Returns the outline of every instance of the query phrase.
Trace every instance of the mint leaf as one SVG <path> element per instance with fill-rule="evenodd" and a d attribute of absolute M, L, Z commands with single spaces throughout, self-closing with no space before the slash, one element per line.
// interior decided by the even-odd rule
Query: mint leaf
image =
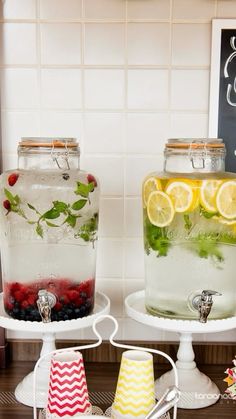
<path fill-rule="evenodd" d="M 54 209 L 61 213 L 61 212 L 65 212 L 67 210 L 68 206 L 67 204 L 61 201 L 53 201 Z"/>
<path fill-rule="evenodd" d="M 150 222 L 147 215 L 145 209 L 144 216 L 144 244 L 146 253 L 149 254 L 151 249 L 157 252 L 157 256 L 159 257 L 163 256 L 167 256 L 171 243 L 170 239 L 167 236 L 167 231 L 165 228 L 161 228 L 154 225 Z"/>
<path fill-rule="evenodd" d="M 97 239 L 98 218 L 98 214 L 94 214 L 94 216 L 85 224 L 81 226 L 78 232 L 75 236 L 77 238 L 81 238 L 86 242 L 90 241 L 93 242 Z"/>
<path fill-rule="evenodd" d="M 39 224 L 37 224 L 36 228 L 36 232 L 42 239 L 43 237 L 43 229 L 41 225 Z"/>
<path fill-rule="evenodd" d="M 12 205 L 16 205 L 15 198 L 10 191 L 5 188 L 4 187 L 4 191 L 5 195 L 11 204 Z"/>
<path fill-rule="evenodd" d="M 93 181 L 91 182 L 87 185 L 88 187 L 89 192 L 93 192 L 95 187 L 95 183 Z"/>
<path fill-rule="evenodd" d="M 20 203 L 20 197 L 17 195 L 16 194 L 14 198 L 16 205 L 19 205 Z"/>
<path fill-rule="evenodd" d="M 81 209 L 86 205 L 87 201 L 88 200 L 82 199 L 80 200 L 79 200 L 73 203 L 72 205 L 72 209 L 75 210 L 79 210 Z"/>
<path fill-rule="evenodd" d="M 35 207 L 28 203 L 27 202 L 27 206 L 32 210 L 37 211 Z"/>
<path fill-rule="evenodd" d="M 192 243 L 199 256 L 202 258 L 215 257 L 219 262 L 223 262 L 224 258 L 222 253 L 219 248 L 219 244 L 221 241 L 221 235 L 218 233 L 203 233 L 192 239 Z"/>
<path fill-rule="evenodd" d="M 184 220 L 185 224 L 184 226 L 187 231 L 190 231 L 192 227 L 193 224 L 192 224 L 189 214 L 184 214 Z"/>
<path fill-rule="evenodd" d="M 52 223 L 48 221 L 46 221 L 46 224 L 50 227 L 60 227 L 60 226 Z"/>
<path fill-rule="evenodd" d="M 87 185 L 80 182 L 77 182 L 77 187 L 75 191 L 74 190 L 75 194 L 76 194 L 86 198 L 88 197 L 90 191 L 90 187 L 89 184 Z"/>
<path fill-rule="evenodd" d="M 206 211 L 203 207 L 200 207 L 200 215 L 203 215 L 206 219 L 210 219 L 214 216 L 220 215 L 217 213 L 219 212 L 212 212 L 214 213 Z"/>
<path fill-rule="evenodd" d="M 52 208 L 52 209 L 43 214 L 42 217 L 44 219 L 55 219 L 59 217 L 60 216 L 60 212 L 54 208 Z"/>
<path fill-rule="evenodd" d="M 75 218 L 77 217 L 71 214 L 70 213 L 64 222 L 65 223 L 66 223 L 72 227 L 73 228 L 75 227 L 77 218 Z"/>

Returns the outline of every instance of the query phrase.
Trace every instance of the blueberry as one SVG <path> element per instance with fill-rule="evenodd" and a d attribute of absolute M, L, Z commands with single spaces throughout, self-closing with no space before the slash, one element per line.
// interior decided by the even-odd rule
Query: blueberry
<path fill-rule="evenodd" d="M 80 308 L 80 313 L 82 318 L 85 314 L 86 312 L 86 308 L 83 304 Z"/>
<path fill-rule="evenodd" d="M 41 317 L 38 311 L 38 310 L 35 309 L 31 311 L 31 315 L 34 321 L 40 321 L 41 319 Z"/>
<path fill-rule="evenodd" d="M 15 306 L 12 311 L 14 315 L 20 314 L 19 313 L 19 308 Z"/>
<path fill-rule="evenodd" d="M 69 317 L 66 313 L 64 316 L 64 320 L 69 320 Z"/>
<path fill-rule="evenodd" d="M 78 316 L 80 315 L 80 308 L 76 308 L 74 311 L 75 315 Z"/>

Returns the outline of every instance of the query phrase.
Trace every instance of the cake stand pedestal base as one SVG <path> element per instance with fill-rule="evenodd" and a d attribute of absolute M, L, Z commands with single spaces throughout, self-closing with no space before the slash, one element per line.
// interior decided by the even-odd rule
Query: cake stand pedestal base
<path fill-rule="evenodd" d="M 73 331 L 83 329 L 92 325 L 94 321 L 98 316 L 108 314 L 110 310 L 110 301 L 104 293 L 97 292 L 95 296 L 95 304 L 94 309 L 91 315 L 82 318 L 70 320 L 48 323 L 24 321 L 25 320 L 17 320 L 10 317 L 4 312 L 3 294 L 0 294 L 0 326 L 10 330 L 15 330 L 24 332 L 41 333 L 43 342 L 40 356 L 49 354 L 57 348 L 55 344 L 56 333 L 68 331 Z M 47 403 L 50 371 L 51 356 L 49 355 L 40 364 L 37 371 L 36 394 L 36 406 L 39 408 L 45 408 Z M 15 397 L 19 402 L 28 406 L 33 407 L 33 370 L 18 384 L 15 390 Z"/>
<path fill-rule="evenodd" d="M 179 382 L 179 386 L 181 393 L 181 397 L 177 407 L 188 409 L 195 409 L 207 407 L 217 402 L 220 396 L 220 392 L 217 386 L 211 381 L 209 377 L 199 371 L 194 360 L 195 357 L 192 345 L 192 334 L 188 333 L 181 333 L 176 365 L 178 372 Z M 160 377 L 155 383 L 155 389 L 156 397 L 159 398 L 169 386 L 173 385 L 174 379 L 173 371 L 171 370 Z"/>
<path fill-rule="evenodd" d="M 181 395 L 178 407 L 186 409 L 196 409 L 206 407 L 216 403 L 220 396 L 220 392 L 217 386 L 204 374 L 199 371 L 194 360 L 195 357 L 192 344 L 192 335 L 199 333 L 215 333 L 230 330 L 235 328 L 236 321 L 236 317 L 219 320 L 209 320 L 204 324 L 194 320 L 182 320 L 153 316 L 146 311 L 145 304 L 145 291 L 140 291 L 129 295 L 125 301 L 126 312 L 130 317 L 139 322 L 156 328 L 179 333 L 179 346 L 176 365 L 178 371 L 179 383 L 179 387 Z M 155 385 L 157 398 L 160 399 L 168 387 L 174 384 L 174 379 L 173 372 L 171 371 L 166 373 L 157 380 Z"/>

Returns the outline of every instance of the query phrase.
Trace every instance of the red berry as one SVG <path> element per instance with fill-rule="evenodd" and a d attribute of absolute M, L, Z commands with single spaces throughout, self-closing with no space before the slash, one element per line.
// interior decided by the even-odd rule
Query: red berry
<path fill-rule="evenodd" d="M 19 175 L 20 174 L 15 173 L 11 173 L 13 174 L 10 174 L 8 178 L 8 182 L 9 186 L 14 186 L 18 179 Z"/>
<path fill-rule="evenodd" d="M 79 293 L 75 290 L 69 290 L 68 292 L 67 290 L 67 295 L 70 301 L 76 301 L 78 299 L 79 295 Z"/>
<path fill-rule="evenodd" d="M 28 305 L 34 305 L 36 301 L 36 299 L 34 295 L 29 295 L 27 299 L 28 303 Z"/>
<path fill-rule="evenodd" d="M 90 174 L 89 175 L 88 173 L 87 178 L 88 183 L 93 183 L 95 188 L 96 186 L 97 188 L 97 182 L 94 176 Z"/>
<path fill-rule="evenodd" d="M 29 306 L 29 304 L 27 300 L 23 300 L 25 301 L 21 302 L 21 306 L 24 310 L 25 309 Z"/>
<path fill-rule="evenodd" d="M 19 302 L 23 301 L 25 297 L 23 292 L 21 291 L 17 291 L 14 293 L 14 297 L 17 302 Z"/>
<path fill-rule="evenodd" d="M 70 302 L 69 298 L 65 295 L 64 295 L 60 297 L 60 302 L 65 305 L 69 303 Z"/>
<path fill-rule="evenodd" d="M 11 209 L 11 204 L 9 200 L 4 200 L 3 202 L 3 206 L 6 210 L 10 211 Z"/>
<path fill-rule="evenodd" d="M 57 302 L 54 307 L 54 308 L 56 311 L 60 311 L 62 307 L 62 304 L 59 302 Z"/>

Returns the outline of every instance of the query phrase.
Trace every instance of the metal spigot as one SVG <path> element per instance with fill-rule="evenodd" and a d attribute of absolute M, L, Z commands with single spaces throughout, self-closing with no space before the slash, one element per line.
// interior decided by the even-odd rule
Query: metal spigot
<path fill-rule="evenodd" d="M 37 306 L 43 322 L 46 323 L 52 322 L 51 321 L 51 308 L 53 308 L 54 307 L 56 303 L 56 299 L 55 295 L 49 292 L 44 289 L 40 290 L 39 289 L 38 295 Z"/>
<path fill-rule="evenodd" d="M 154 407 L 148 414 L 145 418 L 146 419 L 155 419 L 159 418 L 167 412 L 176 404 L 177 404 L 180 398 L 180 392 L 176 386 L 171 386 L 173 387 L 168 388 L 161 398 Z"/>
<path fill-rule="evenodd" d="M 202 323 L 206 323 L 212 308 L 213 302 L 212 296 L 221 296 L 222 294 L 216 291 L 208 290 L 203 290 L 201 294 L 195 296 L 192 302 L 192 306 L 198 311 L 200 315 L 199 320 Z"/>

